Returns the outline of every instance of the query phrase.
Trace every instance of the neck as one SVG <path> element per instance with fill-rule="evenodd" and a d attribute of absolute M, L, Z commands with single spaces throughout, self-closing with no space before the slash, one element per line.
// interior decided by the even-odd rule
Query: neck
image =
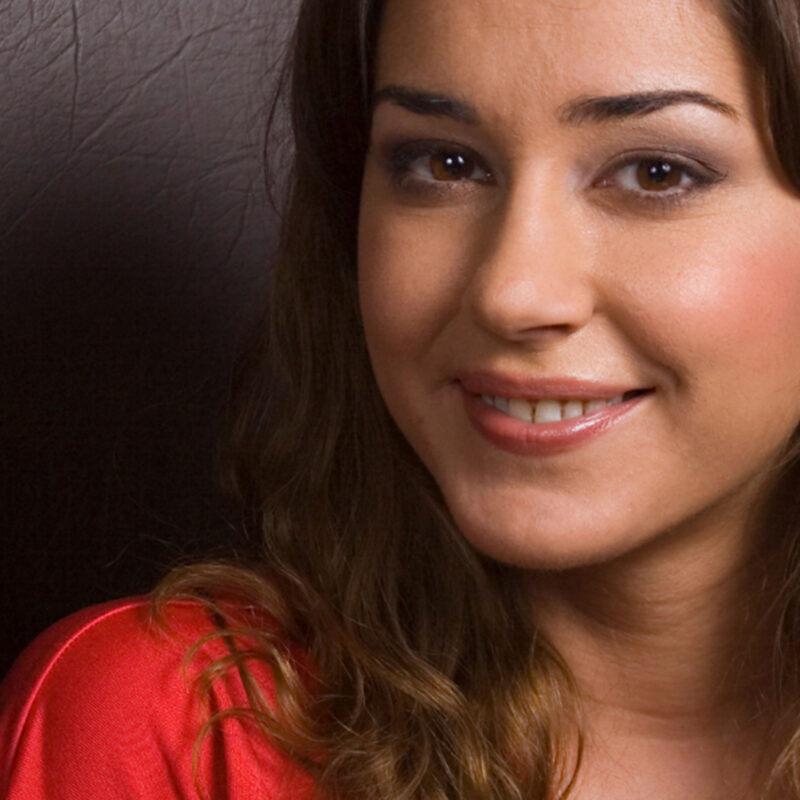
<path fill-rule="evenodd" d="M 733 695 L 750 693 L 754 676 L 743 657 L 757 647 L 764 632 L 761 584 L 764 572 L 753 564 L 730 566 L 726 574 L 704 571 L 705 558 L 687 559 L 680 563 L 654 565 L 618 563 L 538 577 L 534 591 L 537 623 L 573 669 L 578 684 L 587 699 L 653 714 L 657 717 L 692 717 L 727 703 Z"/>
<path fill-rule="evenodd" d="M 767 622 L 769 598 L 764 590 L 771 572 L 764 552 L 744 530 L 707 529 L 669 536 L 637 552 L 601 565 L 529 576 L 536 624 L 563 657 L 574 676 L 582 702 L 589 769 L 601 762 L 643 764 L 662 759 L 660 769 L 683 770 L 697 778 L 691 785 L 695 796 L 721 797 L 722 788 L 702 789 L 724 770 L 728 776 L 741 766 L 742 775 L 734 780 L 740 787 L 755 779 L 764 750 L 770 713 L 766 711 L 774 625 Z M 644 788 L 644 768 L 630 796 L 651 796 Z M 628 796 L 606 782 L 607 796 Z M 602 785 L 594 775 L 592 785 Z M 728 797 L 737 796 L 727 787 Z"/>

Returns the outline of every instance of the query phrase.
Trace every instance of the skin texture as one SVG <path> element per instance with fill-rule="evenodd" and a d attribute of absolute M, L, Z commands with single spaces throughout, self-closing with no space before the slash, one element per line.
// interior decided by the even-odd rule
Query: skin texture
<path fill-rule="evenodd" d="M 800 416 L 800 203 L 775 170 L 759 117 L 753 79 L 722 20 L 703 2 L 624 0 L 522 3 L 511 0 L 389 1 L 379 44 L 376 89 L 398 85 L 467 101 L 478 114 L 476 122 L 418 113 L 390 100 L 377 103 L 364 178 L 359 241 L 359 291 L 367 341 L 377 381 L 396 422 L 434 476 L 464 537 L 489 556 L 527 569 L 536 620 L 566 657 L 587 699 L 589 746 L 579 797 L 736 797 L 754 780 L 764 731 L 751 723 L 753 686 L 761 679 L 751 664 L 730 670 L 747 637 L 757 636 L 751 586 L 765 578 L 765 535 L 750 523 L 777 459 Z M 500 371 L 526 377 L 565 376 L 652 390 L 618 425 L 565 452 L 540 457 L 511 454 L 488 441 L 469 421 L 458 376 L 466 369 Z M 575 100 L 658 90 L 698 91 L 724 102 L 733 113 L 690 102 L 630 118 L 567 125 L 561 111 Z M 689 167 L 674 188 L 643 187 L 636 174 L 643 158 Z M 400 164 L 398 147 L 432 139 L 440 149 Z M 469 156 L 457 180 L 441 171 L 442 157 L 454 153 Z"/>

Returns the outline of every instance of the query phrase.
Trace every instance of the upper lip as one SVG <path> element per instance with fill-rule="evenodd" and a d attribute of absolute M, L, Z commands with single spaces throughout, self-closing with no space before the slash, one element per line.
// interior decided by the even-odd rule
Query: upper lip
<path fill-rule="evenodd" d="M 497 371 L 468 369 L 458 372 L 455 377 L 465 390 L 470 394 L 533 400 L 548 399 L 580 399 L 584 400 L 599 399 L 610 400 L 633 391 L 644 391 L 648 389 L 634 382 L 621 383 L 569 376 L 529 376 Z"/>

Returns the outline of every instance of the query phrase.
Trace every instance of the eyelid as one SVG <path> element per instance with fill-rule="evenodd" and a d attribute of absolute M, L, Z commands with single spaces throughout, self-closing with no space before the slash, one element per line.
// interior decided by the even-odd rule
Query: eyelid
<path fill-rule="evenodd" d="M 621 204 L 631 204 L 643 207 L 675 206 L 690 202 L 696 196 L 727 178 L 726 172 L 710 165 L 708 157 L 678 152 L 663 147 L 619 152 L 599 170 L 599 176 L 591 181 L 590 188 L 614 191 Z M 393 138 L 382 143 L 377 152 L 397 189 L 422 198 L 451 198 L 464 197 L 485 187 L 498 184 L 497 178 L 484 157 L 472 147 L 444 139 L 399 139 Z M 614 179 L 623 169 L 644 161 L 663 161 L 677 166 L 689 179 L 689 185 L 672 187 L 661 191 L 637 190 L 620 186 Z M 479 177 L 448 181 L 422 175 L 412 169 L 415 160 L 444 152 L 448 154 L 464 154 L 485 174 Z"/>
<path fill-rule="evenodd" d="M 627 152 L 617 156 L 612 162 L 601 170 L 601 176 L 592 184 L 600 188 L 607 188 L 602 184 L 625 168 L 643 162 L 651 161 L 656 162 L 660 161 L 677 166 L 693 179 L 695 187 L 688 189 L 678 189 L 672 192 L 648 192 L 644 190 L 632 193 L 644 196 L 656 196 L 660 194 L 664 196 L 672 196 L 686 193 L 713 185 L 723 180 L 727 177 L 725 173 L 696 158 L 677 153 L 660 150 L 644 150 Z"/>
<path fill-rule="evenodd" d="M 390 142 L 385 145 L 384 152 L 384 159 L 392 173 L 396 175 L 404 172 L 408 172 L 411 165 L 420 158 L 429 157 L 439 153 L 458 154 L 466 156 L 485 174 L 484 178 L 466 182 L 488 183 L 494 181 L 493 172 L 483 157 L 472 148 L 444 140 L 432 139 L 421 139 L 417 140 L 403 141 L 399 143 Z M 421 182 L 426 180 L 417 176 Z"/>

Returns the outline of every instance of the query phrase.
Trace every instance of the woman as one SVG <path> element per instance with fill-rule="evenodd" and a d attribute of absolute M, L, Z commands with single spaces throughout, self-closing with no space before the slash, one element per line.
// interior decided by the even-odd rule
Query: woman
<path fill-rule="evenodd" d="M 800 5 L 794 0 L 623 0 L 542 2 L 306 0 L 300 14 L 290 85 L 296 160 L 265 338 L 247 370 L 244 405 L 233 434 L 234 482 L 264 537 L 263 560 L 250 568 L 198 566 L 174 573 L 157 591 L 156 604 L 172 635 L 147 628 L 143 600 L 91 610 L 50 632 L 23 658 L 5 688 L 4 777 L 9 797 L 271 797 L 382 798 L 787 798 L 800 796 L 800 709 L 795 434 L 800 416 L 800 99 Z"/>

